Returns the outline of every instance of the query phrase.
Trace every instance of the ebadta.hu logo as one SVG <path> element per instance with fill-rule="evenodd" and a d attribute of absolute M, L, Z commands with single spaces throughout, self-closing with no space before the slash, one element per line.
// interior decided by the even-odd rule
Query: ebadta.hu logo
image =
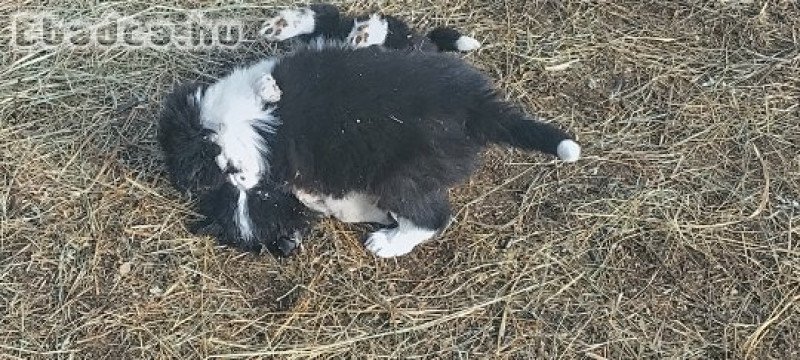
<path fill-rule="evenodd" d="M 54 13 L 42 12 L 20 12 L 12 16 L 12 46 L 21 49 L 41 49 L 71 47 L 78 48 L 116 47 L 170 49 L 226 48 L 237 47 L 244 39 L 244 25 L 242 21 L 233 19 L 210 18 L 200 11 L 188 11 L 180 13 L 173 13 L 161 16 L 152 14 L 142 15 L 125 16 L 115 12 L 108 12 L 99 17 L 68 17 Z"/>

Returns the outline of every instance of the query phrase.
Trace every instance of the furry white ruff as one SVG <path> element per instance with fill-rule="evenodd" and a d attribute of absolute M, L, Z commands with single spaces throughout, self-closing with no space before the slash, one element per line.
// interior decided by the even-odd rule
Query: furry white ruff
<path fill-rule="evenodd" d="M 265 80 L 265 75 L 269 76 L 276 62 L 270 58 L 249 67 L 236 69 L 232 73 L 211 86 L 202 94 L 198 93 L 201 110 L 201 121 L 204 127 L 215 132 L 215 139 L 222 151 L 217 159 L 217 163 L 223 171 L 230 165 L 238 171 L 232 179 L 239 188 L 247 190 L 255 186 L 268 169 L 264 157 L 269 151 L 259 131 L 263 131 L 273 133 L 276 126 L 280 124 L 279 119 L 272 114 L 274 108 L 263 108 L 265 86 L 274 85 L 274 81 Z"/>

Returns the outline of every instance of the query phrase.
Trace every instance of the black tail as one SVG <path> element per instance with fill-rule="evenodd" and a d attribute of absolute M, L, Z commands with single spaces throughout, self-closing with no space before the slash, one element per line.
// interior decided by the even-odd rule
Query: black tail
<path fill-rule="evenodd" d="M 495 99 L 484 104 L 474 111 L 471 120 L 467 125 L 470 132 L 479 140 L 486 143 L 499 143 L 526 150 L 534 150 L 557 156 L 562 160 L 569 162 L 577 161 L 580 157 L 581 147 L 565 132 L 552 125 L 535 120 L 523 113 L 520 109 Z"/>
<path fill-rule="evenodd" d="M 438 27 L 428 33 L 428 37 L 437 47 L 440 51 L 463 52 L 468 52 L 478 49 L 481 45 L 479 41 L 471 37 L 463 35 L 456 29 L 448 27 Z"/>

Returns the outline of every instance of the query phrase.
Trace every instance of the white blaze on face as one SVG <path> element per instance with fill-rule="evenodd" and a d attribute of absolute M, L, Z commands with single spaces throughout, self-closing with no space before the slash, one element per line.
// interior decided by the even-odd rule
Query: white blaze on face
<path fill-rule="evenodd" d="M 253 225 L 249 215 L 249 211 L 247 203 L 247 195 L 246 191 L 240 190 L 237 202 L 237 206 L 236 210 L 234 214 L 234 222 L 236 223 L 239 230 L 240 234 L 243 239 L 248 240 L 252 239 L 253 235 Z"/>

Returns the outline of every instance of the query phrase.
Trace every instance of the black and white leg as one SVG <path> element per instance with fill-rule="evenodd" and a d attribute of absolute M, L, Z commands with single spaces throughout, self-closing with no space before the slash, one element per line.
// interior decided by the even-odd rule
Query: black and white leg
<path fill-rule="evenodd" d="M 280 11 L 278 15 L 266 21 L 259 32 L 263 36 L 268 40 L 273 41 L 281 41 L 306 34 L 311 34 L 315 32 L 316 18 L 316 14 L 311 8 L 300 8 L 296 9 L 288 9 Z"/>
<path fill-rule="evenodd" d="M 442 189 L 425 194 L 419 195 L 414 198 L 406 198 L 394 197 L 382 199 L 378 206 L 391 209 L 391 214 L 397 222 L 397 227 L 381 229 L 368 235 L 365 244 L 366 248 L 378 257 L 387 258 L 401 256 L 410 252 L 418 245 L 430 239 L 446 227 L 450 219 L 451 214 L 449 202 L 446 190 Z"/>
<path fill-rule="evenodd" d="M 354 20 L 353 26 L 347 37 L 347 42 L 357 48 L 365 47 L 373 45 L 383 45 L 389 33 L 389 25 L 386 19 L 379 14 L 375 13 L 364 19 L 358 19 Z"/>
<path fill-rule="evenodd" d="M 440 51 L 447 51 L 470 52 L 480 48 L 481 44 L 477 39 L 463 35 L 458 30 L 448 27 L 438 27 L 428 33 L 428 38 L 438 47 Z"/>
<path fill-rule="evenodd" d="M 342 17 L 338 8 L 330 4 L 313 4 L 306 8 L 289 9 L 283 10 L 276 16 L 263 23 L 260 34 L 270 41 L 281 41 L 296 38 L 302 41 L 308 41 L 318 37 L 343 40 L 344 36 L 350 31 L 351 21 Z"/>

